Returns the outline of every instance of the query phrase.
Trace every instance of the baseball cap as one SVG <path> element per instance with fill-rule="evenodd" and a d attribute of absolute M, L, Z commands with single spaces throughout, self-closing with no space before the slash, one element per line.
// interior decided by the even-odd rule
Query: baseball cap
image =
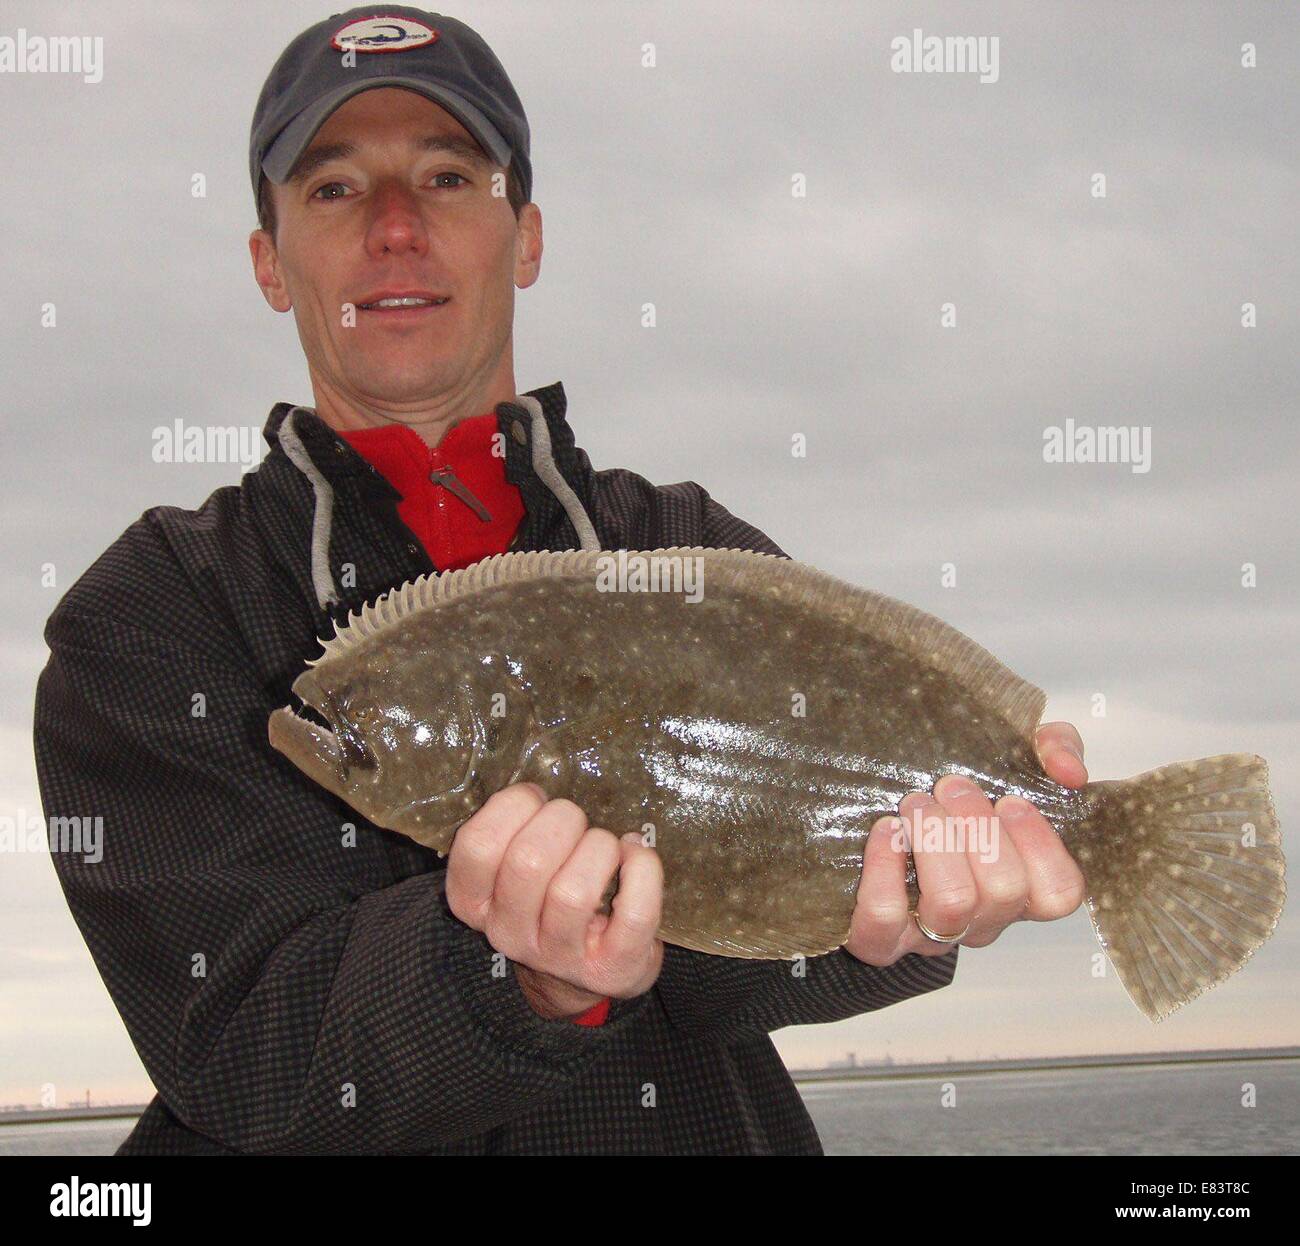
<path fill-rule="evenodd" d="M 263 172 L 272 183 L 286 182 L 294 166 L 326 119 L 346 100 L 363 91 L 379 87 L 402 87 L 421 93 L 446 109 L 467 129 L 496 164 L 516 167 L 526 200 L 531 199 L 530 133 L 523 107 L 501 63 L 480 35 L 464 23 L 443 15 L 403 6 L 366 6 L 336 14 L 302 32 L 284 49 L 266 80 L 256 106 L 250 136 L 250 172 L 255 196 Z"/>

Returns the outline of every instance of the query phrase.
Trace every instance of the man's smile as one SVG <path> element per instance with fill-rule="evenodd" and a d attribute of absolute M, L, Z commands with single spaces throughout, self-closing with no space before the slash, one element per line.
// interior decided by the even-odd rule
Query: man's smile
<path fill-rule="evenodd" d="M 426 290 L 383 289 L 372 292 L 356 302 L 358 311 L 377 314 L 388 319 L 401 320 L 418 319 L 446 305 L 450 300 L 450 296 Z"/>

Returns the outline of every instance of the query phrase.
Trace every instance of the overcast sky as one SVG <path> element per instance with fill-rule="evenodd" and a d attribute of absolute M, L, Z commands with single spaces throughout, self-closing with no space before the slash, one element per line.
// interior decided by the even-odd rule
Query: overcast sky
<path fill-rule="evenodd" d="M 800 559 L 939 613 L 1049 692 L 1048 714 L 1080 724 L 1095 778 L 1121 778 L 1165 762 L 1241 750 L 1267 756 L 1290 857 L 1297 859 L 1297 398 L 1300 21 L 1293 6 L 1194 4 L 581 3 L 493 0 L 452 9 L 491 43 L 521 94 L 533 129 L 534 195 L 546 222 L 542 279 L 517 299 L 516 375 L 520 390 L 563 380 L 578 441 L 599 467 L 627 466 L 660 483 L 693 478 Z M 259 86 L 285 42 L 332 9 L 323 3 L 4 3 L 0 33 L 103 36 L 103 80 L 0 72 L 4 299 L 0 301 L 5 523 L 0 565 L 14 593 L 0 621 L 0 815 L 40 809 L 29 739 L 33 686 L 47 654 L 40 632 L 59 595 L 129 523 L 154 504 L 193 506 L 240 474 L 237 466 L 154 463 L 152 430 L 173 422 L 261 427 L 276 400 L 312 401 L 292 320 L 269 311 L 252 281 L 245 239 L 254 225 L 246 132 Z M 819 1063 L 847 1052 L 904 1059 L 1296 1043 L 1300 1038 L 1300 927 L 1293 910 L 1243 973 L 1155 1028 L 1136 1011 L 1113 976 L 1094 981 L 1088 919 L 1014 928 L 990 949 L 963 952 L 955 984 L 941 993 L 837 1026 L 786 1030 L 777 1041 L 792 1064 Z M 145 1098 L 149 1083 L 67 910 L 47 856 L 0 856 L 0 1102 L 35 1101 L 48 1082 L 64 1097 Z M 1149 429 L 1150 467 L 1044 462 L 1044 431 L 1067 422 Z M 998 76 L 891 71 L 892 39 L 923 33 L 998 37 Z M 791 456 L 792 434 L 807 436 L 807 458 Z M 1258 586 L 1242 588 L 1242 564 L 1257 566 Z M 1256 45 L 1257 68 L 1242 67 L 1242 44 Z"/>

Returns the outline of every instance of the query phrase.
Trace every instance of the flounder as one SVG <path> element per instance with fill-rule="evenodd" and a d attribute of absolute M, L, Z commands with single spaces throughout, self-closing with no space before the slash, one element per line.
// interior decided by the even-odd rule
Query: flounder
<path fill-rule="evenodd" d="M 412 580 L 351 617 L 292 687 L 323 722 L 283 708 L 269 718 L 269 741 L 308 775 L 373 823 L 445 854 L 459 826 L 496 790 L 525 779 L 579 804 L 594 826 L 644 833 L 662 857 L 665 885 L 660 938 L 683 947 L 726 956 L 783 959 L 828 953 L 847 940 L 868 830 L 911 790 L 928 790 L 946 773 L 969 775 L 990 798 L 1019 794 L 1043 812 L 1083 872 L 1093 926 L 1124 986 L 1144 1014 L 1156 1021 L 1238 970 L 1273 931 L 1285 898 L 1284 861 L 1263 758 L 1239 753 L 1165 766 L 1134 778 L 1065 789 L 1045 776 L 1033 742 L 1046 697 L 972 640 L 932 615 L 798 562 L 750 551 L 676 547 L 655 551 L 508 552 L 461 570 Z"/>

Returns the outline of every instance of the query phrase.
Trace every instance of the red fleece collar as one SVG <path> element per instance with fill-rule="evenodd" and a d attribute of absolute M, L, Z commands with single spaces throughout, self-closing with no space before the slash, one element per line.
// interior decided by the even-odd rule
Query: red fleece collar
<path fill-rule="evenodd" d="M 490 555 L 506 551 L 525 513 L 520 491 L 505 478 L 505 459 L 491 453 L 499 428 L 495 412 L 464 419 L 449 429 L 437 447 L 429 448 L 413 429 L 400 424 L 340 432 L 341 437 L 380 471 L 403 497 L 398 508 L 401 519 L 416 534 L 439 571 L 462 568 Z M 491 521 L 485 521 L 446 486 L 434 483 L 430 476 L 437 468 L 447 468 L 490 513 Z"/>

